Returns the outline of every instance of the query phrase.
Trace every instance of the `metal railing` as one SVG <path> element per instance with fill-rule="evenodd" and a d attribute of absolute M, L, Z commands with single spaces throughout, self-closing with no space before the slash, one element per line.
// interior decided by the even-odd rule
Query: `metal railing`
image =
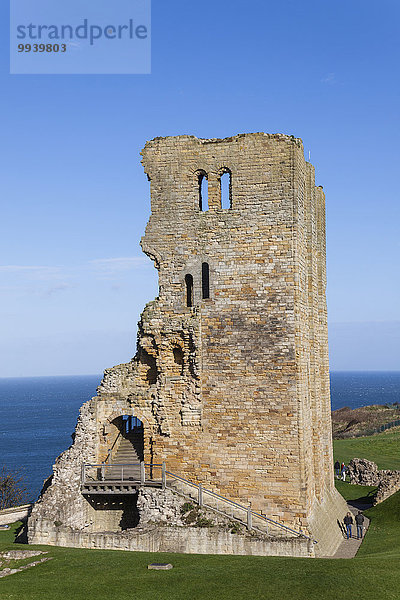
<path fill-rule="evenodd" d="M 374 429 L 362 432 L 359 433 L 361 434 L 357 434 L 353 437 L 362 437 L 379 433 L 383 432 L 394 427 L 396 427 L 400 426 L 400 419 L 399 419 L 382 425 Z"/>
<path fill-rule="evenodd" d="M 168 489 L 186 499 L 239 523 L 249 530 L 253 530 L 263 534 L 286 535 L 305 538 L 317 544 L 317 541 L 303 533 L 295 530 L 281 523 L 252 510 L 251 505 L 245 506 L 205 488 L 200 484 L 195 483 L 167 470 L 166 463 L 158 464 L 141 462 L 128 464 L 82 464 L 81 481 L 82 485 L 89 484 L 97 481 L 106 483 L 129 482 L 143 485 L 147 484 L 158 485 L 163 489 Z M 137 473 L 132 473 L 132 467 L 138 469 Z M 135 479 L 134 474 L 140 475 Z"/>
<path fill-rule="evenodd" d="M 81 471 L 81 484 L 83 485 L 97 481 L 114 483 L 117 482 L 135 482 L 144 485 L 146 481 L 146 467 L 155 466 L 153 465 L 146 465 L 143 461 L 136 463 L 112 464 L 106 462 L 99 464 L 82 464 Z"/>
<path fill-rule="evenodd" d="M 111 447 L 111 448 L 108 449 L 108 452 L 107 457 L 105 462 L 107 463 L 111 463 L 112 459 L 112 454 L 115 447 L 118 441 L 122 436 L 121 437 L 121 432 L 118 432 L 118 434 Z"/>
<path fill-rule="evenodd" d="M 167 470 L 164 462 L 162 468 L 162 487 L 174 491 L 180 495 L 195 502 L 199 505 L 212 510 L 226 517 L 228 517 L 238 522 L 244 526 L 249 530 L 254 530 L 266 534 L 270 534 L 274 529 L 274 536 L 278 530 L 281 535 L 286 535 L 306 538 L 317 544 L 317 542 L 308 536 L 304 534 L 252 510 L 251 505 L 247 506 L 242 505 L 203 487 L 201 484 L 197 484 Z M 173 486 L 176 481 L 178 486 L 182 485 L 194 491 L 185 493 Z"/>

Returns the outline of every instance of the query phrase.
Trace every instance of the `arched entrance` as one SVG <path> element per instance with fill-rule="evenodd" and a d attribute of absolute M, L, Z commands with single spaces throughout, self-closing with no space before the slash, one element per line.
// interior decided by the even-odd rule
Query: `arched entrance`
<path fill-rule="evenodd" d="M 144 430 L 142 421 L 137 416 L 127 415 L 120 415 L 111 421 L 112 425 L 117 428 L 118 432 L 114 441 L 113 445 L 109 450 L 108 464 L 111 465 L 107 470 L 106 479 L 140 480 L 140 464 L 144 459 Z"/>
<path fill-rule="evenodd" d="M 122 437 L 130 441 L 137 455 L 139 462 L 144 460 L 144 429 L 142 421 L 138 417 L 129 415 L 122 415 L 122 430 L 120 429 Z"/>

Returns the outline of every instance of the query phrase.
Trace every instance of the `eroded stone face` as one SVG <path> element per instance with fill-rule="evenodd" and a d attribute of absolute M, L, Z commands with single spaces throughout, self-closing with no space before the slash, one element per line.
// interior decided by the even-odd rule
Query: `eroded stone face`
<path fill-rule="evenodd" d="M 79 473 L 76 460 L 102 462 L 119 435 L 113 423 L 121 415 L 136 415 L 144 424 L 144 457 L 146 463 L 166 463 L 168 469 L 221 494 L 287 524 L 308 531 L 309 515 L 333 490 L 333 480 L 327 336 L 324 193 L 314 184 L 314 168 L 304 160 L 302 141 L 286 135 L 243 134 L 225 140 L 202 140 L 189 136 L 157 138 L 147 143 L 142 153 L 144 168 L 151 182 L 151 216 L 141 243 L 144 252 L 152 259 L 159 273 L 159 297 L 146 306 L 139 324 L 137 352 L 131 362 L 107 370 L 97 393 L 74 445 L 55 467 L 54 483 L 41 501 L 44 507 L 64 489 L 68 498 L 59 520 L 69 526 L 91 529 L 90 509 L 79 499 L 75 516 L 69 515 L 70 494 L 78 496 Z M 222 209 L 220 179 L 225 173 L 230 177 L 229 202 Z M 44 511 L 36 506 L 32 515 L 44 517 Z M 204 189 L 204 180 L 208 180 L 208 199 Z"/>

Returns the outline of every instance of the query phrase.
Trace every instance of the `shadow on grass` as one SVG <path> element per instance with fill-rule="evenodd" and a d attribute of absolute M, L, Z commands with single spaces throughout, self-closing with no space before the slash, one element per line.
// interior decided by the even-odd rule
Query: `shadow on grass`
<path fill-rule="evenodd" d="M 336 480 L 335 485 L 338 491 L 347 502 L 351 505 L 357 507 L 360 505 L 365 509 L 373 505 L 374 497 L 377 490 L 377 486 L 363 486 L 355 484 L 351 484 L 347 480 L 346 482 Z"/>
<path fill-rule="evenodd" d="M 372 490 L 367 493 L 367 494 L 356 499 L 354 499 L 348 500 L 348 504 L 356 508 L 362 509 L 365 510 L 372 507 L 373 506 L 376 494 L 376 490 Z"/>
<path fill-rule="evenodd" d="M 23 544 L 28 544 L 28 540 L 27 531 L 28 527 L 27 526 L 28 519 L 33 509 L 33 505 L 32 504 L 28 511 L 28 515 L 20 521 L 16 523 L 16 526 L 14 532 L 14 543 Z"/>
<path fill-rule="evenodd" d="M 24 521 L 19 523 L 14 532 L 14 543 L 22 544 L 26 544 L 28 543 L 27 534 L 27 524 L 25 519 Z"/>

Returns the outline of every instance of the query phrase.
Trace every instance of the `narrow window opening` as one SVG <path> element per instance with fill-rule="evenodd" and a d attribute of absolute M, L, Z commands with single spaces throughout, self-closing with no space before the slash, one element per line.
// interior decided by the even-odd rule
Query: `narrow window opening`
<path fill-rule="evenodd" d="M 139 360 L 143 370 L 143 375 L 145 380 L 150 384 L 156 383 L 157 379 L 157 366 L 155 357 L 149 354 L 146 350 L 142 348 L 139 354 Z"/>
<path fill-rule="evenodd" d="M 207 300 L 210 296 L 209 295 L 209 264 L 207 263 L 202 263 L 202 298 Z"/>
<path fill-rule="evenodd" d="M 183 351 L 181 347 L 176 346 L 176 347 L 173 348 L 173 352 L 174 360 L 175 364 L 179 365 L 183 365 L 183 358 L 184 356 Z"/>
<path fill-rule="evenodd" d="M 183 375 L 184 365 L 184 354 L 182 348 L 178 346 L 177 346 L 173 348 L 174 368 L 175 372 L 181 376 Z"/>
<path fill-rule="evenodd" d="M 186 306 L 188 307 L 192 307 L 193 305 L 193 277 L 191 274 L 187 274 L 185 277 L 186 291 Z"/>
<path fill-rule="evenodd" d="M 204 212 L 209 210 L 208 201 L 208 183 L 207 174 L 203 171 L 201 171 L 198 176 L 199 196 L 199 209 Z"/>
<path fill-rule="evenodd" d="M 231 176 L 231 172 L 227 169 L 225 169 L 222 174 L 220 178 L 221 203 L 221 209 L 230 209 L 232 206 L 232 198 L 231 181 L 232 177 Z"/>

